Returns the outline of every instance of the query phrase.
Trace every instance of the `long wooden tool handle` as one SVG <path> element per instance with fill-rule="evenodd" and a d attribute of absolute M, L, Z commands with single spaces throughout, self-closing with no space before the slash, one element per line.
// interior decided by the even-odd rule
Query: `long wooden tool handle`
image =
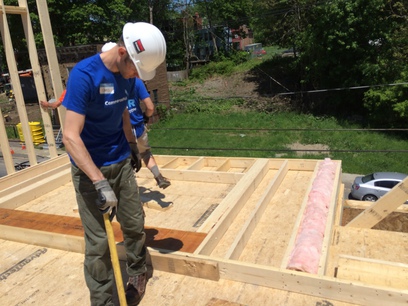
<path fill-rule="evenodd" d="M 122 277 L 116 245 L 114 235 L 113 229 L 111 223 L 109 219 L 109 214 L 103 214 L 106 229 L 109 246 L 111 257 L 116 283 L 120 306 L 127 306 L 126 298 L 125 293 Z"/>

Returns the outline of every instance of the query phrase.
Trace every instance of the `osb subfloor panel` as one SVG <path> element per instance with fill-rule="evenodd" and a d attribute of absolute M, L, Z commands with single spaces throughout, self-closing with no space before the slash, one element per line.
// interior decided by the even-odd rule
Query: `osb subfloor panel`
<path fill-rule="evenodd" d="M 331 260 L 328 261 L 327 270 L 327 275 L 334 276 L 339 254 L 340 255 L 349 255 L 358 257 L 385 261 L 399 263 L 408 264 L 408 233 L 392 232 L 380 230 L 355 228 L 339 226 L 335 228 L 331 249 Z"/>
<path fill-rule="evenodd" d="M 0 297 L 1 305 L 34 305 L 38 306 L 51 305 L 89 305 L 89 293 L 83 277 L 83 255 L 81 254 L 23 244 L 15 242 L 0 240 L 0 272 Z M 349 306 L 353 304 L 330 300 L 247 284 L 225 280 L 213 281 L 158 271 L 149 270 L 149 280 L 144 298 L 140 304 L 142 306 L 156 306 L 161 305 L 172 306 L 243 305 L 280 305 L 297 306 L 301 305 L 338 306 Z M 126 281 L 124 268 L 122 265 L 122 274 L 125 282 Z M 116 294 L 114 298 L 117 306 L 119 305 Z"/>
<path fill-rule="evenodd" d="M 150 178 L 137 178 L 140 192 L 140 196 L 146 215 L 146 225 L 153 227 L 169 228 L 187 231 L 196 231 L 199 224 L 199 220 L 212 205 L 218 205 L 233 186 L 232 184 L 208 183 L 182 181 L 172 180 L 172 185 L 165 190 L 158 188 L 154 180 Z M 72 183 L 68 183 L 19 207 L 19 210 L 38 212 L 50 214 L 79 217 L 74 191 Z"/>

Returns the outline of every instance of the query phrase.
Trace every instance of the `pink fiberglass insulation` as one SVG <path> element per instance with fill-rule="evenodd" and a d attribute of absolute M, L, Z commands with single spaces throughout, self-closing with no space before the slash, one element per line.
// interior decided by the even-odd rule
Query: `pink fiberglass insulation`
<path fill-rule="evenodd" d="M 316 274 L 318 271 L 327 219 L 330 201 L 333 190 L 334 181 L 337 164 L 329 158 L 326 158 L 319 166 L 316 177 L 313 182 L 301 223 L 298 230 L 294 248 L 291 252 L 287 269 L 289 269 Z"/>

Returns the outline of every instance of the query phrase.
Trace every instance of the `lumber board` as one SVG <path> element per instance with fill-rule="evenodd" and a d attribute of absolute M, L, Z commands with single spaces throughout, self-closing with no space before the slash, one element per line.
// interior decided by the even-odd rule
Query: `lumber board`
<path fill-rule="evenodd" d="M 223 183 L 234 184 L 238 182 L 244 175 L 243 173 L 229 172 L 208 171 L 192 170 L 185 170 L 179 171 L 181 170 L 172 169 L 160 168 L 162 174 L 168 178 L 168 179 L 172 179 L 184 181 L 200 182 L 217 183 Z M 142 173 L 146 173 L 145 171 Z M 147 175 L 152 176 L 148 174 L 148 172 Z"/>
<path fill-rule="evenodd" d="M 334 276 L 339 255 L 345 255 L 369 258 L 373 259 L 399 263 L 408 264 L 408 258 L 406 255 L 408 251 L 408 233 L 393 232 L 382 230 L 378 230 L 350 227 L 338 226 L 334 226 L 335 230 L 331 244 L 330 253 L 330 259 L 326 273 Z"/>
<path fill-rule="evenodd" d="M 218 261 L 221 278 L 249 283 L 255 285 L 264 286 L 284 290 L 330 299 L 365 305 L 381 306 L 386 305 L 405 305 L 408 301 L 408 290 L 400 290 L 388 287 L 369 285 L 359 282 L 344 281 L 330 277 L 316 275 L 295 271 L 281 269 L 229 260 Z"/>
<path fill-rule="evenodd" d="M 5 6 L 1 8 L 2 12 L 8 14 L 13 14 L 22 15 L 27 14 L 27 8 L 22 6 L 13 6 L 5 5 Z"/>
<path fill-rule="evenodd" d="M 364 210 L 372 206 L 373 202 L 367 201 L 363 201 L 346 199 L 343 206 L 344 208 L 357 209 Z M 408 206 L 407 204 L 403 204 L 399 206 L 394 212 L 403 213 L 408 213 Z"/>
<path fill-rule="evenodd" d="M 2 112 L 0 107 L 0 150 L 1 150 L 5 165 L 7 173 L 7 174 L 11 174 L 15 172 L 16 172 L 15 168 L 13 165 L 13 160 L 8 139 L 7 133 L 5 128 L 3 116 Z"/>
<path fill-rule="evenodd" d="M 45 248 L 8 241 L 0 240 L 0 248 L 8 251 L 0 253 L 0 276 L 2 283 L 0 290 L 0 299 L 3 305 L 89 305 L 89 292 L 83 276 L 83 254 L 63 251 L 49 248 Z M 272 300 L 273 305 L 296 306 L 301 305 L 323 305 L 350 306 L 355 304 L 334 301 L 275 289 L 222 279 L 215 281 L 161 271 L 148 266 L 148 281 L 145 295 L 139 306 L 162 305 L 172 306 L 189 305 L 203 306 L 214 300 L 245 305 L 270 305 Z M 121 268 L 125 283 L 127 280 L 125 262 L 121 262 Z M 114 301 L 117 306 L 118 301 L 114 293 Z M 19 290 L 24 287 L 28 290 Z M 55 286 L 56 282 L 60 286 Z"/>
<path fill-rule="evenodd" d="M 337 273 L 336 277 L 340 279 L 355 281 L 359 281 L 368 284 L 391 287 L 398 289 L 406 289 L 408 281 L 408 265 L 406 264 L 360 257 L 340 254 L 338 262 Z"/>
<path fill-rule="evenodd" d="M 0 29 L 8 68 L 12 85 L 13 83 L 13 92 L 22 129 L 25 141 L 30 165 L 32 166 L 37 164 L 33 141 L 31 135 L 31 130 L 29 124 L 28 116 L 26 111 L 25 106 L 24 98 L 18 72 L 16 60 L 14 54 L 14 50 L 11 37 L 10 30 L 8 24 L 7 17 L 4 13 L 0 15 L 1 22 Z M 6 10 L 3 1 L 1 1 L 1 7 L 3 12 L 7 11 Z M 27 12 L 27 7 L 24 7 L 25 11 Z"/>
<path fill-rule="evenodd" d="M 37 181 L 34 179 L 34 183 L 24 186 L 20 189 L 7 193 L 7 189 L 5 192 L 7 194 L 2 195 L 0 202 L 0 207 L 13 209 L 18 207 L 44 194 L 53 190 L 61 185 L 71 181 L 71 172 L 70 168 L 69 168 L 49 174 L 45 179 Z"/>
<path fill-rule="evenodd" d="M 43 173 L 51 170 L 57 167 L 63 166 L 64 164 L 70 165 L 69 158 L 67 154 L 62 154 L 60 156 L 46 160 L 37 165 L 33 167 L 29 167 L 25 169 L 6 176 L 0 178 L 0 189 L 3 190 L 12 186 L 14 186 L 39 175 Z"/>
<path fill-rule="evenodd" d="M 234 259 L 238 259 L 242 252 L 245 246 L 249 240 L 258 222 L 261 218 L 268 204 L 273 196 L 276 192 L 282 182 L 288 171 L 288 162 L 286 161 L 282 163 L 280 168 L 271 181 L 262 197 L 257 204 L 255 208 L 248 219 L 242 227 L 235 240 L 226 254 L 225 258 Z"/>
<path fill-rule="evenodd" d="M 287 265 L 288 265 L 291 253 L 295 245 L 296 239 L 298 234 L 298 230 L 302 220 L 307 204 L 308 200 L 308 196 L 312 188 L 314 179 L 316 178 L 319 168 L 319 163 L 314 163 L 314 167 L 313 172 L 312 179 L 309 181 L 306 193 L 304 194 L 301 207 L 298 212 L 296 220 L 292 228 L 292 233 L 283 258 L 280 266 L 282 269 L 286 269 Z"/>
<path fill-rule="evenodd" d="M 264 159 L 258 159 L 248 171 L 247 173 L 234 187 L 205 222 L 198 230 L 200 232 L 210 232 L 201 245 L 197 248 L 196 253 L 199 254 L 210 254 L 227 230 L 229 225 L 239 212 L 252 192 L 260 182 L 268 170 L 268 160 Z"/>
<path fill-rule="evenodd" d="M 83 228 L 80 218 L 76 217 L 47 214 L 9 209 L 0 208 L 0 225 L 2 229 L 0 233 L 0 238 L 21 242 L 37 244 L 43 246 L 78 252 L 83 252 Z M 172 229 L 159 228 L 153 227 L 145 227 L 146 239 L 146 245 L 152 248 L 175 251 L 179 250 L 187 252 L 193 252 L 205 237 L 207 235 L 203 233 L 188 232 Z M 113 221 L 112 225 L 116 242 L 122 242 L 123 238 L 119 223 Z M 66 244 L 67 248 L 63 248 Z"/>
<path fill-rule="evenodd" d="M 334 229 L 333 225 L 335 218 L 335 213 L 338 203 L 338 199 L 341 183 L 341 163 L 337 163 L 336 176 L 334 177 L 333 186 L 330 202 L 328 203 L 329 207 L 327 218 L 326 226 L 323 239 L 321 257 L 319 263 L 318 275 L 322 275 L 326 274 L 327 263 L 329 255 L 329 249 L 332 238 L 334 234 Z M 343 195 L 343 193 L 340 194 Z"/>
<path fill-rule="evenodd" d="M 29 53 L 30 62 L 37 94 L 39 101 L 45 101 L 47 100 L 40 64 L 38 58 L 38 54 L 37 50 L 29 13 L 28 8 L 27 9 L 27 14 L 22 15 L 22 20 Z M 38 102 L 38 106 L 40 110 L 42 119 L 42 123 L 47 141 L 49 153 L 51 158 L 55 157 L 57 156 L 57 152 L 51 118 L 48 112 L 41 107 Z M 21 5 L 27 6 L 27 0 L 20 0 L 19 3 Z"/>
<path fill-rule="evenodd" d="M 280 267 L 281 262 L 288 245 L 292 230 L 292 226 L 296 220 L 297 212 L 301 206 L 303 196 L 306 190 L 308 181 L 311 179 L 312 173 L 308 171 L 288 171 L 278 190 L 268 205 L 268 206 L 258 223 L 239 260 L 269 266 Z M 257 191 L 260 192 L 265 190 L 266 186 Z M 292 182 L 299 182 L 297 185 Z"/>
<path fill-rule="evenodd" d="M 47 184 L 50 176 L 57 174 L 66 170 L 70 171 L 71 168 L 69 164 L 64 164 L 64 165 L 57 167 L 51 168 L 53 169 L 43 171 L 42 173 L 36 176 L 27 178 L 27 179 L 19 183 L 6 188 L 3 184 L 0 183 L 0 185 L 2 188 L 0 192 L 0 198 L 2 198 L 6 196 L 20 191 L 25 188 L 30 187 L 34 184 L 43 180 L 47 181 L 46 182 L 42 184 Z M 64 179 L 60 179 L 62 180 L 57 182 L 59 184 L 63 183 Z M 30 168 L 25 168 L 28 169 Z"/>
<path fill-rule="evenodd" d="M 63 87 L 61 73 L 59 69 L 58 57 L 57 54 L 50 19 L 48 8 L 47 1 L 37 1 L 37 10 L 43 36 L 44 44 L 46 52 L 50 75 L 51 79 L 52 87 L 54 91 L 54 97 L 60 97 L 64 89 Z M 64 122 L 66 110 L 64 106 L 59 106 L 57 110 L 61 127 L 62 131 L 64 127 Z"/>
<path fill-rule="evenodd" d="M 345 187 L 343 183 L 341 183 L 339 187 L 338 194 L 337 205 L 335 213 L 334 221 L 333 222 L 333 226 L 338 226 L 341 225 L 342 221 L 343 211 L 344 205 L 345 207 L 343 198 Z M 332 232 L 334 232 L 334 227 L 332 228 Z"/>
<path fill-rule="evenodd" d="M 206 164 L 204 157 L 201 157 L 199 158 L 187 167 L 187 170 L 200 170 L 204 168 Z"/>
<path fill-rule="evenodd" d="M 152 263 L 153 268 L 161 271 L 165 271 L 184 275 L 194 277 L 217 281 L 220 279 L 220 275 L 217 262 L 212 260 L 190 257 L 184 253 L 183 256 L 168 253 L 164 254 L 150 249 L 149 252 L 151 257 L 153 258 Z"/>
<path fill-rule="evenodd" d="M 408 197 L 408 177 L 401 182 L 393 188 L 377 201 L 355 218 L 346 225 L 348 227 L 352 227 L 371 228 L 385 218 L 391 213 L 397 209 L 400 205 L 407 201 Z"/>

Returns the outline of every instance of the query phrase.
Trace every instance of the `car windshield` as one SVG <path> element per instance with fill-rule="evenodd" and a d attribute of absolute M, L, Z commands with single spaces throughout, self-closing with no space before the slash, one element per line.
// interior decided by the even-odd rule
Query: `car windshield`
<path fill-rule="evenodd" d="M 369 174 L 367 175 L 362 177 L 362 182 L 365 183 L 370 182 L 368 181 L 374 180 L 374 176 L 373 174 Z"/>

